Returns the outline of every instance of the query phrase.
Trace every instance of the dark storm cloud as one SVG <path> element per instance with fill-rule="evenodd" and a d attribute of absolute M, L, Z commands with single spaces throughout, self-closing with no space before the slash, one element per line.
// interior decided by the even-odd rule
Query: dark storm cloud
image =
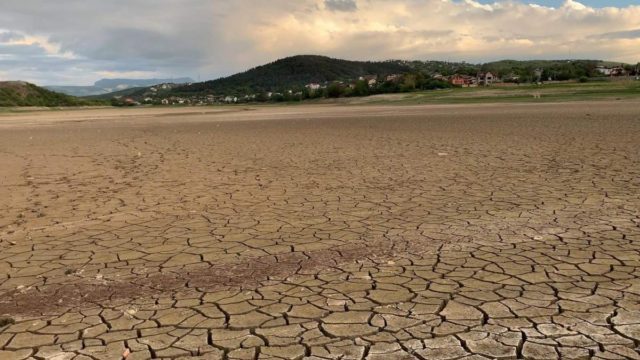
<path fill-rule="evenodd" d="M 199 46 L 200 39 L 189 35 L 177 36 L 153 29 L 143 29 L 128 27 L 108 28 L 105 32 L 98 34 L 89 39 L 80 39 L 63 48 L 93 58 L 103 60 L 124 60 L 129 61 L 137 59 L 144 59 L 158 66 L 164 63 L 171 66 L 177 65 L 190 66 L 198 65 L 207 55 L 205 46 Z"/>
<path fill-rule="evenodd" d="M 5 0 L 0 11 L 0 44 L 35 36 L 39 38 L 30 40 L 30 45 L 48 49 L 48 57 L 61 57 L 83 59 L 84 73 L 96 78 L 96 72 L 146 72 L 150 75 L 161 75 L 176 76 L 197 74 L 198 69 L 215 60 L 215 50 L 224 50 L 219 20 L 227 11 L 228 5 L 224 2 L 205 0 L 176 1 L 172 0 L 128 0 L 124 2 L 89 0 L 78 1 L 68 0 Z M 24 58 L 24 67 L 38 67 L 38 63 L 49 64 L 45 59 Z M 0 62 L 0 72 L 18 73 L 20 69 L 8 68 Z M 22 49 L 12 48 L 4 51 L 17 50 L 16 56 L 21 56 Z M 68 60 L 70 67 L 78 65 Z M 57 53 L 52 53 L 50 49 L 57 49 Z M 52 74 L 42 74 L 48 78 Z M 90 81 L 88 75 L 85 83 Z M 44 82 L 52 82 L 45 78 Z"/>

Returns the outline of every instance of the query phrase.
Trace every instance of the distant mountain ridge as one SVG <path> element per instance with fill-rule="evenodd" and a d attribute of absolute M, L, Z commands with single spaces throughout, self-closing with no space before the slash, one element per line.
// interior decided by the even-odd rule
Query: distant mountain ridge
<path fill-rule="evenodd" d="M 93 86 L 59 86 L 55 85 L 45 86 L 46 89 L 74 96 L 88 96 L 101 95 L 132 88 L 147 87 L 159 84 L 166 83 L 188 84 L 193 82 L 192 78 L 184 77 L 179 78 L 165 79 L 152 78 L 154 79 L 102 79 L 95 82 Z"/>

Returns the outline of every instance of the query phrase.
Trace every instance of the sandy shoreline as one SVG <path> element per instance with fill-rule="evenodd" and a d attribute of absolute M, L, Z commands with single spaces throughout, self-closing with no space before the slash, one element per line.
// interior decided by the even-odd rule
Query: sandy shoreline
<path fill-rule="evenodd" d="M 640 105 L 640 100 L 577 102 L 559 102 L 538 104 L 526 103 L 449 104 L 401 105 L 348 105 L 320 104 L 283 106 L 271 105 L 262 106 L 249 105 L 197 107 L 187 107 L 103 108 L 62 109 L 16 112 L 0 112 L 0 127 L 21 125 L 28 126 L 61 122 L 112 121 L 122 122 L 127 120 L 152 118 L 162 122 L 179 120 L 200 121 L 258 120 L 300 118 L 320 118 L 372 116 L 382 117 L 396 114 L 415 116 L 431 113 L 435 115 L 441 115 L 449 113 L 460 114 L 487 113 L 493 111 L 542 111 L 583 108 L 587 110 L 597 112 L 603 109 L 620 108 L 632 108 Z"/>

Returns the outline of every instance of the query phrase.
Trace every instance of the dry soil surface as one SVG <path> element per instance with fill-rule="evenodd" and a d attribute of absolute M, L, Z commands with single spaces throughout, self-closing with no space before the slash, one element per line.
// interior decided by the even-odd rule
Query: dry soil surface
<path fill-rule="evenodd" d="M 0 359 L 110 360 L 117 359 L 484 359 L 507 358 L 544 359 L 639 358 L 640 327 L 640 101 L 534 105 L 340 106 L 245 107 L 52 111 L 0 115 Z"/>

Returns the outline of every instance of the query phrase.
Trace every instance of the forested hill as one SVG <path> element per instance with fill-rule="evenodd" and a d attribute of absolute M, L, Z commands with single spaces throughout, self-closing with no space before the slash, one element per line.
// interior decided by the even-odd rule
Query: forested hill
<path fill-rule="evenodd" d="M 301 90 L 306 84 L 315 83 L 324 84 L 334 81 L 344 81 L 351 82 L 365 75 L 377 75 L 379 81 L 391 74 L 421 74 L 428 77 L 437 74 L 446 75 L 461 74 L 474 76 L 480 72 L 491 72 L 500 77 L 517 77 L 523 82 L 535 81 L 539 77 L 536 73 L 537 69 L 543 70 L 542 78 L 552 78 L 556 80 L 576 79 L 585 76 L 598 76 L 595 67 L 604 63 L 598 60 L 537 60 L 525 61 L 507 60 L 478 64 L 473 64 L 464 62 L 391 60 L 378 62 L 344 60 L 315 55 L 297 55 L 272 62 L 225 78 L 176 87 L 171 91 L 172 95 L 185 96 L 209 94 L 222 95 L 244 95 L 271 91 L 276 92 L 284 92 L 288 90 Z"/>
<path fill-rule="evenodd" d="M 299 88 L 310 83 L 320 83 L 357 78 L 364 75 L 373 74 L 382 76 L 407 72 L 412 70 L 411 62 L 393 60 L 380 62 L 354 61 L 335 59 L 323 56 L 309 55 L 299 55 L 278 60 L 225 78 L 193 84 L 175 89 L 176 92 L 188 93 L 193 92 L 205 92 L 218 94 L 231 93 L 249 93 L 265 91 L 272 91 L 290 88 Z"/>
<path fill-rule="evenodd" d="M 74 97 L 54 92 L 37 86 L 30 83 L 19 81 L 2 81 L 0 84 L 0 107 L 27 106 L 40 106 L 47 107 L 70 106 L 87 105 L 88 102 Z"/>

